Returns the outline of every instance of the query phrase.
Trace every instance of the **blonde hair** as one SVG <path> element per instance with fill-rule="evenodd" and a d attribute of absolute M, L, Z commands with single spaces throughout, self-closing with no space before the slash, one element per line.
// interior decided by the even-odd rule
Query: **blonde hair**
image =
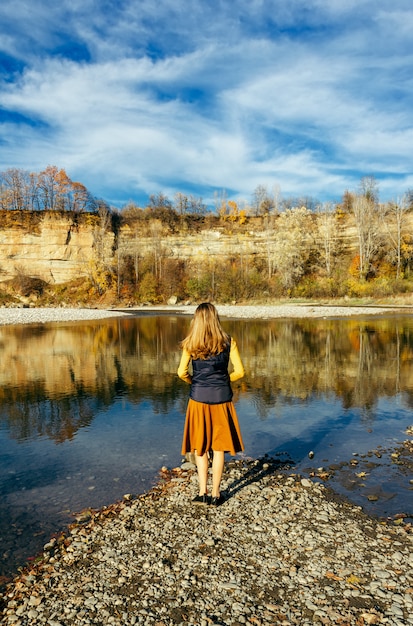
<path fill-rule="evenodd" d="M 221 353 L 230 343 L 230 337 L 222 328 L 216 308 L 210 303 L 206 302 L 199 305 L 196 310 L 190 326 L 189 332 L 187 336 L 181 343 L 181 347 L 187 351 L 193 359 L 205 359 L 209 356 Z"/>

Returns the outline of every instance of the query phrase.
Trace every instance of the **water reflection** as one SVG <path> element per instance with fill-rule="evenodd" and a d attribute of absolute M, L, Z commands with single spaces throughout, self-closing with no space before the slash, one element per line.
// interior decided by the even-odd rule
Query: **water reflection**
<path fill-rule="evenodd" d="M 188 320 L 183 317 L 147 317 L 72 324 L 48 324 L 37 326 L 0 327 L 0 339 L 2 366 L 0 373 L 0 419 L 10 436 L 20 441 L 46 435 L 58 443 L 73 438 L 79 428 L 90 426 L 96 411 L 111 405 L 118 396 L 126 396 L 133 404 L 149 400 L 155 412 L 168 413 L 178 400 L 186 401 L 187 390 L 176 377 L 180 340 L 187 330 Z M 302 401 L 319 394 L 340 398 L 343 408 L 360 407 L 366 417 L 371 414 L 380 397 L 390 397 L 402 393 L 408 406 L 412 406 L 413 374 L 412 368 L 413 350 L 412 319 L 388 318 L 376 320 L 362 320 L 224 321 L 227 330 L 236 336 L 247 371 L 247 377 L 237 388 L 237 397 L 245 391 L 250 395 L 260 419 L 265 419 L 277 405 L 294 401 Z"/>
<path fill-rule="evenodd" d="M 188 387 L 175 376 L 180 355 L 179 342 L 186 334 L 190 319 L 183 316 L 148 316 L 76 323 L 0 327 L 1 370 L 0 379 L 0 552 L 3 556 L 3 573 L 13 569 L 71 519 L 71 513 L 87 506 L 98 507 L 120 498 L 124 493 L 142 491 L 152 485 L 160 466 L 180 463 L 179 451 Z M 302 468 L 309 449 L 315 450 L 318 464 L 349 458 L 353 452 L 363 453 L 375 446 L 403 440 L 403 433 L 411 421 L 413 381 L 413 319 L 393 317 L 337 320 L 222 320 L 226 329 L 236 337 L 248 376 L 233 386 L 247 455 L 286 453 Z"/>

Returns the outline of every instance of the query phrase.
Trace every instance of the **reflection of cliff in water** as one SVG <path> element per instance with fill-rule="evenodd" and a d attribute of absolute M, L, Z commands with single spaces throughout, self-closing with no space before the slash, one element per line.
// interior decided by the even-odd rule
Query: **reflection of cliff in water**
<path fill-rule="evenodd" d="M 109 406 L 121 396 L 138 405 L 148 399 L 156 412 L 167 413 L 178 402 L 184 412 L 188 389 L 176 376 L 180 353 L 179 343 L 188 330 L 190 318 L 171 316 L 146 316 L 91 322 L 0 327 L 0 344 L 2 363 L 0 375 L 0 419 L 15 439 L 22 439 L 43 435 L 58 441 L 70 439 L 79 428 L 89 425 L 97 411 Z M 224 326 L 237 340 L 247 373 L 246 378 L 235 385 L 235 399 L 240 400 L 245 393 L 253 400 L 258 414 L 263 418 L 278 404 L 305 402 L 316 395 L 332 396 L 340 399 L 344 408 L 359 407 L 368 415 L 380 397 L 404 394 L 406 403 L 412 404 L 413 375 L 411 366 L 413 354 L 413 325 L 410 318 L 394 318 L 361 320 L 223 320 Z"/>
<path fill-rule="evenodd" d="M 249 374 L 248 383 L 256 399 L 256 404 L 262 415 L 279 403 L 302 402 L 317 395 L 332 396 L 340 399 L 345 409 L 356 407 L 362 409 L 364 413 L 369 413 L 380 397 L 390 397 L 400 393 L 405 394 L 405 402 L 411 402 L 413 387 L 413 374 L 411 366 L 413 357 L 412 319 L 383 318 L 375 319 L 369 319 L 272 321 L 265 324 L 252 322 L 245 329 L 242 348 L 245 362 Z"/>

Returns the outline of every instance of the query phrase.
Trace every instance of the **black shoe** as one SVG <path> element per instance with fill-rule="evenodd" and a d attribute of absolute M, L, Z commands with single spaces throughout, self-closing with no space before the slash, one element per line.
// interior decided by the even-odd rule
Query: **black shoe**
<path fill-rule="evenodd" d="M 192 503 L 194 504 L 201 505 L 205 505 L 209 504 L 209 499 L 206 493 L 202 495 L 198 495 L 193 498 Z"/>
<path fill-rule="evenodd" d="M 217 497 L 212 497 L 210 505 L 216 507 L 221 505 L 224 501 L 224 497 L 221 495 Z"/>

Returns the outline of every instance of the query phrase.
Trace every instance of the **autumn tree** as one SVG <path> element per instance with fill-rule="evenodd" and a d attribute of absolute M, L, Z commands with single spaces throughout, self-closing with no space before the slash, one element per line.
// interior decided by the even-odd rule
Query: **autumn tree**
<path fill-rule="evenodd" d="M 67 174 L 64 169 L 59 169 L 55 166 L 49 166 L 38 174 L 15 168 L 10 169 L 0 173 L 0 208 L 7 210 L 53 210 L 77 212 L 92 211 L 97 209 L 96 201 L 87 189 L 82 183 L 72 181 Z"/>
<path fill-rule="evenodd" d="M 233 200 L 229 200 L 222 203 L 219 212 L 219 217 L 224 221 L 233 223 L 238 222 L 242 224 L 246 222 L 246 214 L 244 210 L 240 209 L 237 202 Z"/>
<path fill-rule="evenodd" d="M 97 210 L 99 204 L 82 183 L 70 181 L 66 194 L 66 198 L 65 209 L 76 213 L 87 212 Z"/>
<path fill-rule="evenodd" d="M 332 272 L 332 265 L 335 248 L 336 248 L 338 235 L 337 230 L 337 218 L 334 205 L 330 202 L 326 202 L 319 206 L 317 213 L 317 222 L 321 245 L 321 252 L 320 256 L 324 263 L 325 276 L 330 277 Z"/>
<path fill-rule="evenodd" d="M 313 241 L 313 218 L 311 212 L 304 207 L 298 208 L 288 209 L 280 215 L 277 221 L 277 229 L 272 246 L 272 261 L 285 289 L 291 290 L 304 273 L 306 265 L 311 253 L 311 248 Z"/>
<path fill-rule="evenodd" d="M 352 210 L 355 221 L 358 242 L 359 274 L 360 279 L 366 279 L 371 271 L 371 266 L 373 259 L 379 248 L 380 244 L 380 235 L 381 225 L 380 206 L 378 202 L 378 195 L 377 184 L 373 177 L 364 177 L 361 182 L 360 187 L 360 192 L 353 196 L 352 206 Z"/>
<path fill-rule="evenodd" d="M 412 208 L 409 199 L 408 193 L 405 194 L 394 202 L 389 202 L 384 208 L 382 215 L 383 222 L 389 245 L 392 253 L 396 260 L 396 278 L 399 279 L 401 274 L 403 251 L 407 249 L 410 257 L 412 252 L 410 242 L 408 243 L 406 238 L 407 234 L 406 230 L 408 214 L 412 212 Z"/>
<path fill-rule="evenodd" d="M 112 251 L 111 246 L 108 242 L 108 234 L 112 232 L 112 214 L 108 205 L 101 201 L 98 206 L 98 213 L 99 219 L 93 230 L 93 246 L 95 254 L 94 259 L 89 262 L 89 277 L 97 292 L 101 295 L 106 291 L 110 283 L 112 268 Z"/>
<path fill-rule="evenodd" d="M 54 210 L 58 208 L 62 208 L 62 204 L 61 197 L 66 193 L 64 188 L 67 182 L 67 174 L 62 170 L 58 170 L 57 166 L 47 166 L 46 169 L 40 172 L 38 179 L 39 197 L 43 210 Z"/>

